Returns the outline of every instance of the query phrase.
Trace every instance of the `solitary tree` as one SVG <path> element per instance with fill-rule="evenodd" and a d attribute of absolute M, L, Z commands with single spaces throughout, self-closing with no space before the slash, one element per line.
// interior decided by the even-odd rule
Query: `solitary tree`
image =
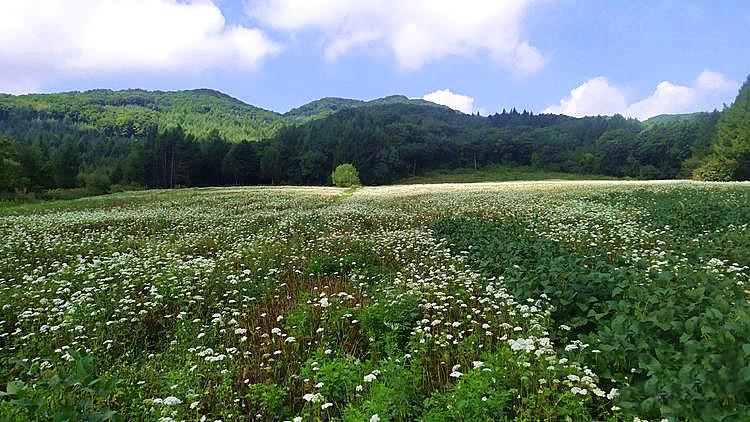
<path fill-rule="evenodd" d="M 351 164 L 347 163 L 346 164 L 342 164 L 336 167 L 331 176 L 333 182 L 335 186 L 340 187 L 348 187 L 361 185 L 357 169 Z"/>

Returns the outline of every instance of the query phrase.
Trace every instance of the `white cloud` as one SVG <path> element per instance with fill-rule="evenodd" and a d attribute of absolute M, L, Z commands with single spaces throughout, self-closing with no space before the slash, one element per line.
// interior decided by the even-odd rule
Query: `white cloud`
<path fill-rule="evenodd" d="M 738 89 L 738 83 L 728 80 L 723 74 L 705 69 L 699 76 L 696 81 L 696 86 L 698 89 L 712 91 L 732 91 Z"/>
<path fill-rule="evenodd" d="M 281 49 L 280 45 L 270 40 L 258 29 L 227 24 L 221 11 L 211 0 L 101 0 L 3 0 L 0 4 L 0 69 L 10 75 L 24 75 L 25 85 L 38 86 L 59 75 L 113 74 L 138 71 L 151 72 L 192 72 L 223 67 L 253 69 L 265 58 L 277 54 Z M 14 85 L 2 82 L 19 79 L 0 74 L 0 92 Z"/>
<path fill-rule="evenodd" d="M 485 51 L 499 64 L 517 73 L 524 74 L 536 72 L 546 64 L 546 60 L 538 50 L 522 39 L 522 22 L 532 0 L 372 0 L 261 0 L 248 5 L 248 14 L 264 24 L 291 33 L 310 29 L 321 35 L 325 57 L 331 61 L 354 49 L 366 47 L 389 50 L 395 57 L 398 67 L 407 70 L 415 70 L 430 62 L 452 55 L 472 56 Z"/>
<path fill-rule="evenodd" d="M 574 89 L 557 105 L 551 106 L 544 110 L 545 113 L 565 114 L 578 117 L 589 115 L 610 115 L 619 113 L 627 117 L 633 117 L 643 120 L 662 114 L 683 113 L 720 108 L 722 103 L 734 94 L 739 84 L 729 80 L 722 73 L 704 70 L 691 86 L 682 86 L 666 81 L 659 83 L 654 91 L 647 97 L 637 101 L 630 102 L 627 94 L 627 90 L 612 84 L 604 77 L 593 78 Z"/>
<path fill-rule="evenodd" d="M 545 113 L 565 114 L 573 116 L 602 115 L 620 113 L 627 108 L 627 99 L 623 90 L 617 86 L 611 85 L 607 78 L 601 77 L 596 77 L 585 82 L 576 88 L 570 91 L 569 96 L 561 100 L 559 105 L 555 106 L 551 106 L 544 110 Z"/>
<path fill-rule="evenodd" d="M 443 105 L 470 115 L 475 111 L 474 104 L 474 98 L 464 95 L 451 92 L 449 89 L 443 89 L 434 91 L 423 96 L 422 99 L 438 104 Z"/>

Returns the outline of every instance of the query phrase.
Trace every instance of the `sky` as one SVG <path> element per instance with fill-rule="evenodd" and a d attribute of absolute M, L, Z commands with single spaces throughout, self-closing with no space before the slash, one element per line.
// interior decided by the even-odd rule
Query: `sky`
<path fill-rule="evenodd" d="M 84 90 L 97 88 L 167 90 L 214 88 L 253 105 L 282 112 L 325 96 L 370 99 L 396 94 L 429 100 L 469 113 L 489 114 L 511 108 L 576 116 L 620 114 L 641 119 L 661 114 L 709 111 L 731 103 L 750 71 L 750 1 L 746 0 L 187 0 L 0 0 L 0 92 L 16 94 Z"/>

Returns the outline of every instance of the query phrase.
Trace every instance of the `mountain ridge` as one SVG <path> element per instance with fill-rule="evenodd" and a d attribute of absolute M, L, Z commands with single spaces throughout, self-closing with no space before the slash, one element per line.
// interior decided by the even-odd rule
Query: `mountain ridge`
<path fill-rule="evenodd" d="M 16 127 L 23 127 L 25 122 L 32 126 L 41 122 L 68 125 L 71 133 L 93 130 L 110 136 L 143 138 L 152 135 L 154 131 L 179 125 L 190 135 L 205 138 L 214 132 L 235 143 L 243 140 L 256 141 L 272 138 L 281 127 L 306 123 L 325 118 L 342 110 L 402 104 L 430 107 L 436 110 L 453 110 L 448 107 L 422 99 L 412 98 L 402 95 L 393 95 L 367 100 L 338 97 L 325 97 L 306 103 L 282 113 L 256 106 L 218 90 L 207 88 L 170 91 L 166 90 L 148 90 L 137 88 L 118 90 L 102 88 L 93 90 L 14 95 L 0 93 L 0 119 L 14 114 Z M 706 112 L 656 116 L 642 123 L 649 125 L 676 120 L 690 120 Z M 22 133 L 10 133 L 19 139 L 24 137 Z M 0 131 L 4 128 L 0 121 Z"/>

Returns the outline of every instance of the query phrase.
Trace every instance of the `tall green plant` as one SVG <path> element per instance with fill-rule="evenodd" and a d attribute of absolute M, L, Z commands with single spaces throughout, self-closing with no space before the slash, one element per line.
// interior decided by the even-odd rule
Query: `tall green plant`
<path fill-rule="evenodd" d="M 356 168 L 350 163 L 338 165 L 331 176 L 333 183 L 338 187 L 350 187 L 360 185 L 360 181 L 358 172 Z"/>

